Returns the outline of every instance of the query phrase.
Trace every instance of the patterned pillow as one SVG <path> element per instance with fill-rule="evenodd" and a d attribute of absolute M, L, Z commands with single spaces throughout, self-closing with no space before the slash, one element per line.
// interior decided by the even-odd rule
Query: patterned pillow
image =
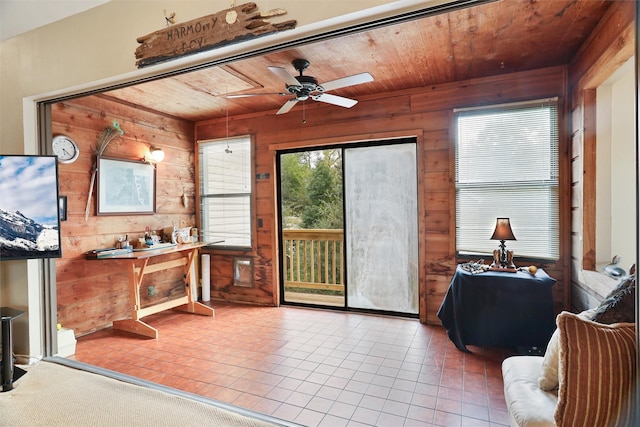
<path fill-rule="evenodd" d="M 559 360 L 558 362 L 559 352 L 559 331 L 557 328 L 552 335 L 546 349 L 544 356 L 540 378 L 539 376 L 538 381 L 539 386 L 542 390 L 549 391 L 557 389 L 559 385 L 558 370 Z M 595 312 L 595 309 L 591 309 L 582 312 L 578 315 L 580 318 L 590 320 Z"/>
<path fill-rule="evenodd" d="M 563 312 L 557 318 L 559 334 L 559 391 L 555 419 L 558 426 L 619 426 L 634 425 L 632 420 L 633 406 L 633 391 L 636 374 L 636 351 L 635 324 L 621 323 L 606 325 L 583 319 L 571 313 Z"/>
<path fill-rule="evenodd" d="M 635 322 L 635 296 L 636 292 L 635 279 L 635 275 L 631 275 L 623 279 L 605 298 L 598 307 L 592 320 L 601 323 L 608 324 L 626 322 L 628 323 Z"/>

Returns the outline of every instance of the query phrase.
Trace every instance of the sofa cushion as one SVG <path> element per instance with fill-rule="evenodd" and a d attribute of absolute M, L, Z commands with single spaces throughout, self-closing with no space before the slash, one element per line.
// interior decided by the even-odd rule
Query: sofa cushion
<path fill-rule="evenodd" d="M 559 332 L 557 328 L 552 335 L 546 349 L 540 375 L 538 382 L 540 388 L 547 391 L 557 389 L 559 385 L 558 370 L 559 336 Z M 591 319 L 597 309 L 591 309 L 581 312 L 578 316 L 585 319 Z"/>
<path fill-rule="evenodd" d="M 538 387 L 538 377 L 542 366 L 543 356 L 513 356 L 504 360 L 502 366 L 505 399 L 512 426 L 529 427 L 555 427 L 554 413 L 557 402 L 557 391 L 544 391 Z"/>
<path fill-rule="evenodd" d="M 538 384 L 541 389 L 546 391 L 557 389 L 559 384 L 558 374 L 559 332 L 557 328 L 552 335 L 545 351 L 540 374 L 538 380 Z"/>
<path fill-rule="evenodd" d="M 605 298 L 597 308 L 592 320 L 601 323 L 608 324 L 625 322 L 630 323 L 635 322 L 635 296 L 636 292 L 635 279 L 635 275 L 624 277 L 620 282 Z"/>
<path fill-rule="evenodd" d="M 558 426 L 618 426 L 631 425 L 632 406 L 630 401 L 634 384 L 636 355 L 635 323 L 617 323 L 610 326 L 584 319 L 572 313 L 562 312 L 557 318 L 559 334 L 559 386 L 558 403 L 555 413 L 555 419 Z"/>

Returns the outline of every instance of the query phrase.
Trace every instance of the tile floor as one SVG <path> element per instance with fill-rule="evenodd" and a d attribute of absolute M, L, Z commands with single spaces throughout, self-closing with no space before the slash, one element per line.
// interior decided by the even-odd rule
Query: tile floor
<path fill-rule="evenodd" d="M 509 424 L 504 399 L 500 366 L 507 352 L 469 347 L 472 353 L 462 353 L 449 341 L 443 328 L 421 324 L 416 320 L 314 309 L 287 307 L 257 307 L 214 302 L 216 314 L 214 318 L 169 311 L 146 317 L 145 321 L 159 330 L 159 339 L 148 339 L 109 328 L 78 339 L 75 355 L 70 358 L 245 408 L 305 426 L 389 426 L 505 426 Z"/>

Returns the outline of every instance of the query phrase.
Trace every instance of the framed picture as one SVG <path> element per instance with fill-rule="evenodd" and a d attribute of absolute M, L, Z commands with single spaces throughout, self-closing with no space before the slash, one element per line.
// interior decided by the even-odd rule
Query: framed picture
<path fill-rule="evenodd" d="M 149 163 L 132 160 L 105 157 L 99 156 L 97 163 L 97 194 L 97 215 L 154 214 L 156 207 L 156 193 L 155 188 L 156 180 L 155 167 Z"/>
<path fill-rule="evenodd" d="M 60 196 L 59 199 L 59 213 L 60 221 L 66 221 L 67 219 L 67 196 Z"/>

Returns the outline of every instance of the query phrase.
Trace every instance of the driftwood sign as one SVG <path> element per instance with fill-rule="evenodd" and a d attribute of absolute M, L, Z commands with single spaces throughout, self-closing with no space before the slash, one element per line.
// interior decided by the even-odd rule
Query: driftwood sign
<path fill-rule="evenodd" d="M 258 12 L 256 3 L 246 3 L 206 16 L 183 23 L 179 23 L 138 38 L 140 45 L 135 51 L 136 63 L 138 68 L 227 45 L 289 29 L 295 28 L 297 22 L 293 20 L 275 24 L 268 23 L 263 18 L 287 14 L 285 9 L 274 9 L 264 13 Z"/>

